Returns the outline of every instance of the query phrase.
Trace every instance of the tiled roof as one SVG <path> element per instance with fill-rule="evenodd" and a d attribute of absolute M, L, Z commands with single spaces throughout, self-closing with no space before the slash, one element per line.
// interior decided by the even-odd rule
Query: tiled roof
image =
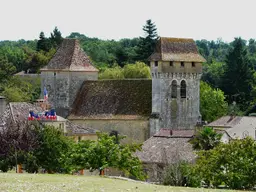
<path fill-rule="evenodd" d="M 53 70 L 82 71 L 95 72 L 99 71 L 92 65 L 92 63 L 89 58 L 79 45 L 79 41 L 76 39 L 64 39 L 62 43 L 58 49 L 53 57 L 48 64 L 48 65 L 41 69 L 41 71 Z"/>
<path fill-rule="evenodd" d="M 12 102 L 14 103 L 9 103 L 3 115 L 0 116 L 0 129 L 5 128 L 6 128 L 8 122 L 13 122 L 16 124 L 23 124 L 27 122 L 28 115 L 30 110 L 33 110 L 35 113 L 42 112 L 42 108 L 38 106 L 29 103 L 23 102 Z M 59 116 L 57 116 L 57 120 L 61 122 L 65 121 L 66 123 L 66 128 L 68 132 L 69 135 L 84 134 L 95 134 L 96 130 L 79 125 L 78 125 L 63 118 Z"/>
<path fill-rule="evenodd" d="M 196 155 L 193 150 L 192 146 L 189 142 L 190 138 L 185 138 L 159 137 L 153 136 L 144 142 L 141 151 L 138 151 L 134 154 L 144 163 L 149 163 L 166 164 L 175 163 L 180 160 L 189 161 L 187 162 L 192 162 L 196 159 Z"/>
<path fill-rule="evenodd" d="M 224 116 L 220 118 L 215 121 L 212 122 L 207 125 L 207 126 L 214 127 L 218 127 L 229 128 L 234 126 L 240 122 L 243 117 L 239 116 Z"/>
<path fill-rule="evenodd" d="M 167 61 L 175 61 L 194 62 L 205 62 L 206 60 L 199 54 L 197 49 L 196 44 L 193 39 L 174 38 L 160 37 L 160 38 L 157 43 L 155 51 L 149 58 L 149 60 L 158 61 L 158 60 Z"/>
<path fill-rule="evenodd" d="M 159 129 L 161 130 L 153 136 L 164 137 L 169 137 L 184 138 L 192 138 L 194 135 L 194 130 L 189 129 L 185 130 L 186 129 L 181 130 L 183 129 L 177 130 L 167 129 L 161 128 L 163 129 Z"/>
<path fill-rule="evenodd" d="M 149 117 L 151 113 L 151 97 L 152 80 L 103 80 L 101 81 L 85 81 L 77 95 L 73 106 L 72 107 L 71 115 L 69 117 L 70 119 L 75 118 L 94 118 L 111 119 L 115 118 L 128 119 L 133 119 Z"/>

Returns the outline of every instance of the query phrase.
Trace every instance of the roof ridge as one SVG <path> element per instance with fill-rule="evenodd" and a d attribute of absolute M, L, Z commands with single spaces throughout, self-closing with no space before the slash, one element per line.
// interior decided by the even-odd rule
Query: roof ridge
<path fill-rule="evenodd" d="M 79 40 L 74 38 L 75 39 L 70 38 L 69 40 L 74 40 L 74 44 L 72 53 L 71 62 L 69 66 L 69 70 L 71 70 L 72 63 L 74 62 L 74 58 L 73 60 L 75 52 L 77 44 L 77 41 L 79 46 Z"/>

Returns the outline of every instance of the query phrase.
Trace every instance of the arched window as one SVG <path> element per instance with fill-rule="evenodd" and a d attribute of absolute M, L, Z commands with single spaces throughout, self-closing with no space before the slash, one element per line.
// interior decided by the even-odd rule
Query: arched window
<path fill-rule="evenodd" d="M 180 92 L 181 98 L 186 98 L 186 84 L 185 80 L 182 80 L 181 83 L 181 87 Z"/>
<path fill-rule="evenodd" d="M 177 98 L 177 81 L 175 80 L 173 80 L 171 86 L 171 98 Z"/>

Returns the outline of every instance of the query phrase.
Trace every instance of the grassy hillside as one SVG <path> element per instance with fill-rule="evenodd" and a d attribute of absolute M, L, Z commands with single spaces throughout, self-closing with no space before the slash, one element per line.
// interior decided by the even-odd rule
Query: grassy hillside
<path fill-rule="evenodd" d="M 159 192 L 164 191 L 174 191 L 181 192 L 185 191 L 192 192 L 196 192 L 200 191 L 205 192 L 207 191 L 212 192 L 226 191 L 233 192 L 230 190 L 219 190 L 199 189 L 187 188 L 175 187 L 161 186 L 149 184 L 140 183 L 140 182 L 127 181 L 116 179 L 102 178 L 98 176 L 81 176 L 63 175 L 53 174 L 55 175 L 41 174 L 30 174 L 0 173 L 0 192 L 9 191 L 25 191 L 31 192 L 38 191 L 36 192 L 42 191 L 49 192 L 47 191 L 57 192 L 61 191 L 62 192 L 66 191 L 70 192 L 77 191 L 83 191 L 90 192 L 95 191 L 104 192 L 111 191 L 109 192 L 124 191 L 139 191 L 146 192 L 155 191 Z"/>

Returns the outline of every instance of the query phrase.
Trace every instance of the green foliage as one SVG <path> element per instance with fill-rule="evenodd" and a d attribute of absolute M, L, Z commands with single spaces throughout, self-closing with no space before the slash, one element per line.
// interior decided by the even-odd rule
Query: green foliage
<path fill-rule="evenodd" d="M 56 49 L 61 43 L 63 39 L 61 35 L 61 33 L 58 29 L 56 26 L 51 34 L 50 38 L 46 38 L 44 32 L 40 32 L 39 39 L 37 43 L 37 49 L 38 53 L 40 51 L 48 52 L 52 49 Z"/>
<path fill-rule="evenodd" d="M 190 164 L 186 162 L 182 161 L 176 161 L 178 162 L 169 165 L 165 168 L 164 172 L 163 183 L 164 185 L 177 186 L 197 187 L 199 187 L 201 186 L 201 182 L 200 178 L 196 172 L 195 171 L 194 167 Z"/>
<path fill-rule="evenodd" d="M 211 150 L 198 152 L 198 158 L 195 165 L 193 167 L 198 174 L 206 184 L 216 187 L 224 183 L 228 188 L 235 189 L 252 189 L 256 184 L 256 179 L 255 181 L 256 173 L 256 166 L 255 162 L 256 156 L 256 145 L 255 141 L 251 138 L 247 138 L 240 140 L 233 140 L 227 144 L 222 143 L 213 149 Z"/>
<path fill-rule="evenodd" d="M 221 81 L 224 74 L 225 63 L 221 62 L 214 62 L 210 63 L 207 63 L 203 64 L 203 74 L 201 79 L 205 82 L 212 86 L 212 87 L 217 88 L 221 86 Z"/>
<path fill-rule="evenodd" d="M 40 32 L 39 39 L 37 43 L 37 51 L 42 51 L 40 50 L 45 51 L 46 51 L 46 52 L 50 50 L 52 47 L 50 39 L 46 38 L 44 32 Z"/>
<path fill-rule="evenodd" d="M 135 64 L 128 64 L 123 67 L 125 68 L 122 68 L 118 66 L 115 64 L 113 68 L 108 68 L 99 74 L 99 79 L 121 79 L 128 78 L 126 79 L 133 78 L 146 78 L 150 79 L 151 78 L 150 71 L 149 67 L 144 63 L 140 62 L 136 62 Z"/>
<path fill-rule="evenodd" d="M 182 167 L 182 163 L 183 162 L 179 161 L 176 163 L 171 164 L 165 169 L 164 173 L 164 177 L 163 182 L 164 185 L 177 186 L 183 186 L 184 184 L 184 179 L 185 175 L 183 173 Z"/>
<path fill-rule="evenodd" d="M 41 77 L 35 78 L 37 77 L 31 78 L 28 77 L 28 78 L 16 76 L 13 76 L 7 83 L 3 84 L 2 85 L 2 90 L 4 90 L 0 93 L 7 98 L 6 99 L 10 102 L 29 102 L 34 101 L 39 98 L 41 89 L 40 78 Z"/>
<path fill-rule="evenodd" d="M 13 67 L 13 64 L 8 62 L 8 61 L 6 57 L 2 57 L 0 54 L 0 83 L 6 82 L 10 77 L 14 72 L 15 74 L 16 69 L 14 65 Z"/>
<path fill-rule="evenodd" d="M 52 45 L 55 49 L 62 43 L 63 39 L 61 33 L 56 26 L 53 31 L 53 33 L 51 33 L 50 42 L 51 40 Z"/>
<path fill-rule="evenodd" d="M 124 66 L 124 77 L 127 78 L 146 78 L 150 79 L 151 78 L 150 69 L 145 63 L 141 62 L 137 62 L 134 64 L 128 64 Z"/>
<path fill-rule="evenodd" d="M 136 60 L 137 53 L 136 53 L 138 42 L 139 44 L 139 40 L 138 38 L 128 39 L 121 39 L 120 41 L 108 40 L 101 40 L 97 38 L 91 38 L 85 36 L 85 35 L 75 32 L 77 33 L 72 33 L 67 37 L 70 38 L 75 38 L 79 39 L 80 43 L 85 51 L 90 57 L 95 65 L 100 69 L 106 65 L 109 67 L 113 67 L 113 63 L 117 63 L 118 65 L 122 67 L 127 63 L 134 63 Z"/>
<path fill-rule="evenodd" d="M 206 83 L 202 81 L 201 80 L 200 87 L 200 111 L 202 115 L 202 119 L 210 122 L 226 114 L 227 114 L 228 109 L 228 105 L 225 99 L 224 93 L 219 89 L 214 89 Z"/>
<path fill-rule="evenodd" d="M 153 52 L 155 48 L 156 43 L 158 39 L 157 30 L 156 26 L 150 19 L 146 21 L 146 25 L 144 27 L 143 25 L 143 30 L 145 33 L 145 37 L 141 37 L 138 45 L 137 54 L 137 59 L 146 63 L 148 58 Z"/>
<path fill-rule="evenodd" d="M 223 77 L 222 84 L 222 89 L 228 97 L 227 99 L 231 104 L 234 100 L 244 108 L 248 105 L 248 101 L 252 100 L 251 99 L 251 94 L 253 75 L 252 67 L 250 64 L 247 49 L 244 41 L 240 38 L 236 38 L 232 43 L 233 47 L 229 52 L 226 59 L 226 65 Z"/>
<path fill-rule="evenodd" d="M 105 133 L 98 133 L 98 138 L 97 142 L 93 141 L 81 141 L 73 147 L 68 155 L 70 159 L 66 161 L 71 165 L 68 165 L 70 170 L 75 171 L 73 170 L 78 170 L 83 168 L 87 168 L 93 170 L 102 170 L 105 168 L 110 167 L 117 168 L 125 172 L 128 176 L 132 176 L 136 178 L 141 180 L 145 179 L 145 175 L 142 169 L 142 165 L 139 159 L 133 155 L 134 152 L 141 149 L 141 145 L 134 144 L 130 145 L 125 145 L 117 144 L 115 136 L 110 136 Z"/>
<path fill-rule="evenodd" d="M 218 134 L 214 129 L 209 127 L 205 127 L 201 130 L 197 131 L 197 132 L 193 139 L 191 139 L 190 143 L 192 144 L 194 149 L 197 150 L 208 150 L 212 149 L 217 146 L 220 142 L 222 135 L 223 134 Z"/>
<path fill-rule="evenodd" d="M 123 69 L 120 67 L 118 66 L 116 66 L 112 68 L 108 68 L 104 70 L 104 71 L 99 74 L 99 79 L 124 79 Z"/>
<path fill-rule="evenodd" d="M 43 126 L 42 128 L 38 128 L 38 137 L 39 147 L 34 150 L 34 151 L 30 154 L 36 158 L 29 157 L 32 159 L 34 163 L 32 164 L 37 165 L 47 170 L 48 173 L 56 172 L 57 171 L 61 171 L 64 166 L 63 167 L 63 162 L 62 158 L 65 157 L 65 153 L 69 150 L 70 145 L 69 144 L 69 139 L 65 136 L 64 135 L 62 131 L 54 127 L 50 126 Z M 27 162 L 31 162 L 31 159 L 30 161 Z"/>

